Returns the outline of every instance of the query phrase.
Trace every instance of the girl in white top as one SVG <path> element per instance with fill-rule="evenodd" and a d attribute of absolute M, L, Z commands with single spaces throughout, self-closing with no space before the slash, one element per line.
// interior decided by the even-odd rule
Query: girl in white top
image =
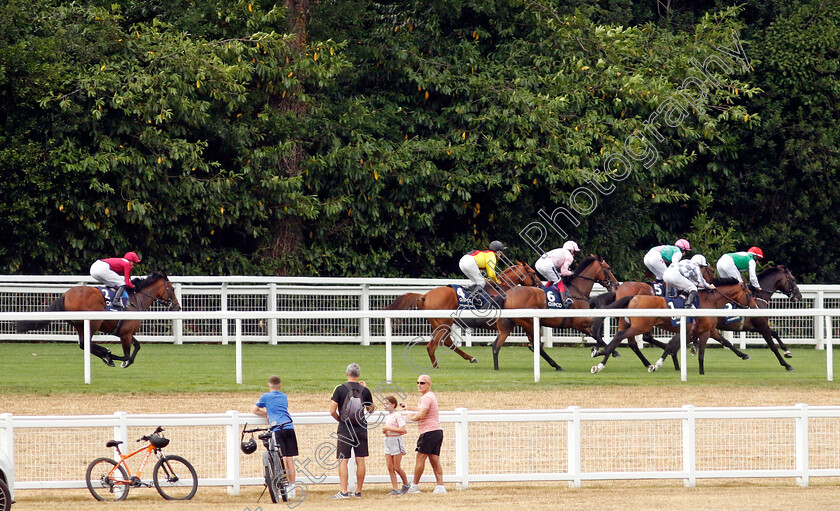
<path fill-rule="evenodd" d="M 406 434 L 406 421 L 400 412 L 395 411 L 398 403 L 394 396 L 390 395 L 385 397 L 386 402 L 385 407 L 389 414 L 382 429 L 385 436 L 385 454 L 386 464 L 393 488 L 388 495 L 400 495 L 405 493 L 409 487 L 408 481 L 406 473 L 401 467 L 401 459 L 406 453 L 404 442 L 402 436 Z M 398 484 L 397 475 L 399 475 L 403 483 L 401 488 Z M 406 406 L 401 404 L 403 408 Z"/>

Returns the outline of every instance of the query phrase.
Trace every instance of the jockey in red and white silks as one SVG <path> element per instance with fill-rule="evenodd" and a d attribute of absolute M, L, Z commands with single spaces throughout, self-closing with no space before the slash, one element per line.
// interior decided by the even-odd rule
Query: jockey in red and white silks
<path fill-rule="evenodd" d="M 756 265 L 755 258 L 763 258 L 763 253 L 759 247 L 751 247 L 748 251 L 731 253 L 724 254 L 718 261 L 716 266 L 719 278 L 736 278 L 739 282 L 743 282 L 741 274 L 742 271 L 748 270 L 749 274 L 750 284 L 757 289 L 761 289 L 756 273 Z"/>

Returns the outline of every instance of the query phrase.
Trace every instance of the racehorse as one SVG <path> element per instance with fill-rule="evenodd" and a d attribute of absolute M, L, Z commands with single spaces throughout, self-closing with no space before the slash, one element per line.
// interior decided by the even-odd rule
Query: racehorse
<path fill-rule="evenodd" d="M 141 345 L 134 336 L 141 326 L 141 322 L 134 320 L 91 320 L 91 339 L 94 332 L 115 335 L 120 338 L 124 356 L 113 355 L 110 350 L 91 341 L 91 353 L 99 357 L 109 366 L 114 367 L 114 360 L 123 361 L 121 367 L 126 368 L 133 363 Z M 146 311 L 153 303 L 161 302 L 172 311 L 181 311 L 173 286 L 165 274 L 156 272 L 146 276 L 132 279 L 135 288 L 129 297 L 129 303 L 125 310 Z M 105 298 L 99 288 L 91 286 L 77 286 L 71 288 L 49 306 L 47 310 L 52 312 L 67 311 L 106 311 Z M 51 321 L 23 321 L 16 324 L 16 331 L 20 333 L 47 327 Z M 84 350 L 84 321 L 68 321 L 76 330 L 79 336 L 79 347 Z"/>
<path fill-rule="evenodd" d="M 652 285 L 646 282 L 626 281 L 620 284 L 614 293 L 606 293 L 594 299 L 598 304 L 598 308 L 615 308 L 612 304 L 625 297 L 638 295 L 655 296 L 654 289 Z M 603 329 L 604 317 L 598 317 L 594 319 L 592 327 L 593 337 L 596 342 L 596 346 L 592 351 L 591 357 L 598 356 L 597 353 L 605 348 L 606 344 L 603 340 Z M 643 334 L 643 341 L 647 343 L 664 349 L 666 344 L 659 341 L 654 338 L 652 332 Z M 703 277 L 707 282 L 711 282 L 716 276 L 715 271 L 711 266 L 702 267 L 702 273 Z M 676 365 L 676 357 L 674 361 Z"/>
<path fill-rule="evenodd" d="M 770 327 L 769 318 L 759 317 L 754 317 L 728 323 L 722 318 L 718 318 L 717 328 L 711 332 L 711 337 L 730 349 L 742 358 L 748 359 L 749 355 L 744 354 L 734 347 L 717 330 L 736 331 L 752 331 L 761 333 L 768 346 L 774 353 L 782 366 L 789 371 L 795 370 L 791 365 L 784 361 L 775 344 L 774 339 L 783 350 L 786 358 L 793 357 L 788 348 L 782 341 L 777 332 Z M 754 295 L 756 307 L 764 309 L 769 307 L 769 300 L 776 291 L 781 291 L 795 302 L 801 300 L 802 295 L 790 270 L 781 264 L 764 270 L 757 276 L 761 287 L 761 292 L 750 286 L 750 290 Z"/>
<path fill-rule="evenodd" d="M 455 290 L 450 286 L 436 287 L 424 294 L 416 293 L 407 293 L 398 297 L 383 310 L 407 310 L 415 307 L 419 310 L 444 310 L 453 311 L 459 309 L 459 300 Z M 515 265 L 508 267 L 498 277 L 499 283 L 498 290 L 493 284 L 488 284 L 487 289 L 490 295 L 491 308 L 500 309 L 508 291 L 519 286 L 540 286 L 541 282 L 534 269 L 524 262 L 517 261 Z M 477 363 L 477 359 L 469 355 L 459 348 L 457 344 L 452 341 L 450 334 L 454 320 L 452 316 L 443 318 L 427 318 L 434 332 L 427 346 L 427 351 L 433 367 L 438 367 L 435 355 L 435 351 L 439 344 L 449 348 L 466 360 L 472 363 Z M 458 322 L 470 328 L 481 328 L 496 329 L 496 318 L 459 318 Z"/>
<path fill-rule="evenodd" d="M 627 339 L 631 348 L 650 372 L 660 368 L 667 356 L 675 354 L 679 347 L 679 327 L 672 327 L 670 317 L 666 316 L 660 317 L 639 317 L 619 318 L 619 330 L 607 346 L 598 356 L 604 356 L 603 361 L 590 369 L 593 374 L 602 371 L 612 352 L 622 340 Z M 730 304 L 746 309 L 755 303 L 747 287 L 735 279 L 714 279 L 715 290 L 699 290 L 698 295 L 700 307 L 718 309 Z M 677 333 L 668 343 L 660 359 L 652 366 L 634 343 L 629 340 L 639 334 L 650 332 L 656 326 Z M 703 365 L 705 345 L 711 332 L 717 324 L 717 317 L 696 317 L 689 335 L 698 337 L 699 351 L 700 375 L 705 374 Z M 665 298 L 645 295 L 638 295 L 624 298 L 615 304 L 630 309 L 669 309 Z"/>
<path fill-rule="evenodd" d="M 575 267 L 573 275 L 563 279 L 564 286 L 573 303 L 572 309 L 590 308 L 589 298 L 593 285 L 599 283 L 610 291 L 618 287 L 618 281 L 613 274 L 609 264 L 599 255 L 590 255 Z M 504 302 L 504 309 L 547 309 L 546 295 L 541 287 L 519 287 L 509 291 Z M 494 370 L 498 370 L 498 354 L 512 330 L 515 323 L 523 328 L 529 340 L 529 345 L 533 350 L 534 324 L 533 318 L 505 318 L 498 321 L 499 334 L 493 344 Z M 541 318 L 540 325 L 555 328 L 573 328 L 587 335 L 592 335 L 591 328 L 592 318 L 570 318 L 561 316 L 554 318 Z M 540 342 L 540 355 L 557 371 L 564 370 L 545 351 Z"/>

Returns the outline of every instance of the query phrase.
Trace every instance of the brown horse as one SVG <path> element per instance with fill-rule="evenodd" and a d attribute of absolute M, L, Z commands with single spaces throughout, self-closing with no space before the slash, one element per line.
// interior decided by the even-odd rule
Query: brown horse
<path fill-rule="evenodd" d="M 433 288 L 425 294 L 409 293 L 399 296 L 383 310 L 408 310 L 415 307 L 419 310 L 439 310 L 454 311 L 459 309 L 459 299 L 454 289 L 449 286 Z M 515 265 L 510 266 L 499 275 L 499 283 L 498 290 L 493 284 L 488 284 L 487 289 L 490 294 L 491 304 L 487 316 L 492 316 L 491 310 L 499 310 L 508 290 L 521 286 L 540 286 L 541 282 L 534 269 L 524 262 L 517 261 Z M 438 368 L 435 351 L 439 344 L 445 346 L 473 364 L 478 360 L 464 352 L 451 338 L 451 328 L 455 321 L 457 314 L 453 314 L 448 317 L 440 318 L 427 318 L 433 330 L 431 338 L 427 345 L 427 351 L 433 367 Z M 496 329 L 497 319 L 493 318 L 457 318 L 458 324 L 471 328 L 481 328 Z"/>
<path fill-rule="evenodd" d="M 653 286 L 647 282 L 625 281 L 620 284 L 613 294 L 606 293 L 597 298 L 599 308 L 615 308 L 610 305 L 628 296 L 644 295 L 645 296 L 655 296 Z M 607 346 L 603 339 L 603 329 L 604 317 L 599 317 L 594 319 L 592 327 L 593 337 L 597 343 L 593 349 L 591 354 L 592 358 L 598 356 L 598 352 Z M 644 342 L 664 349 L 666 344 L 656 340 L 651 332 L 643 334 Z M 710 266 L 702 267 L 702 275 L 707 282 L 711 282 L 716 277 L 714 269 Z M 616 351 L 613 355 L 617 355 Z"/>
<path fill-rule="evenodd" d="M 140 348 L 140 344 L 134 336 L 141 326 L 141 322 L 133 320 L 91 320 L 91 335 L 98 331 L 106 334 L 115 335 L 120 338 L 124 356 L 112 355 L 111 351 L 91 341 L 91 353 L 99 357 L 109 366 L 114 367 L 114 360 L 123 361 L 121 367 L 125 368 L 132 364 Z M 181 310 L 172 285 L 167 276 L 161 273 L 153 273 L 147 276 L 131 279 L 136 288 L 130 294 L 126 310 L 145 311 L 155 302 L 161 302 L 172 311 Z M 106 305 L 102 292 L 96 287 L 88 286 L 76 286 L 67 291 L 46 309 L 53 312 L 66 311 L 106 311 Z M 51 321 L 23 321 L 17 323 L 16 332 L 20 333 L 47 327 Z M 79 347 L 84 350 L 84 322 L 70 320 L 70 324 L 75 328 L 79 336 Z"/>
<path fill-rule="evenodd" d="M 591 255 L 577 265 L 573 275 L 564 279 L 564 285 L 568 295 L 573 301 L 572 309 L 589 308 L 589 296 L 594 284 L 599 283 L 610 291 L 618 287 L 618 282 L 613 274 L 609 264 L 599 255 Z M 545 292 L 540 288 L 521 287 L 509 290 L 504 303 L 504 309 L 547 309 Z M 533 350 L 534 322 L 533 318 L 505 318 L 498 322 L 499 334 L 493 345 L 494 370 L 498 370 L 498 354 L 512 330 L 515 323 L 523 328 L 529 340 L 529 345 Z M 540 325 L 555 328 L 572 328 L 591 336 L 592 318 L 570 318 L 561 316 L 554 318 L 541 318 Z M 557 371 L 564 370 L 547 353 L 540 343 L 540 355 Z"/>
<path fill-rule="evenodd" d="M 785 361 L 774 343 L 774 339 L 783 350 L 785 358 L 791 358 L 792 355 L 775 330 L 770 327 L 769 318 L 761 317 L 753 317 L 727 323 L 724 318 L 718 318 L 717 328 L 711 332 L 711 337 L 730 349 L 737 355 L 744 359 L 750 359 L 749 355 L 743 353 L 736 348 L 718 332 L 718 330 L 735 331 L 751 331 L 760 333 L 769 347 L 773 351 L 779 362 L 787 371 L 794 371 L 793 367 Z M 761 287 L 761 292 L 750 287 L 754 295 L 755 305 L 759 308 L 768 308 L 770 299 L 777 290 L 790 297 L 793 302 L 801 300 L 802 296 L 794 277 L 783 264 L 765 269 L 757 276 Z"/>
<path fill-rule="evenodd" d="M 593 374 L 603 370 L 613 350 L 623 339 L 628 339 L 630 346 L 650 372 L 660 368 L 666 357 L 675 353 L 679 347 L 679 327 L 672 327 L 670 317 L 666 316 L 660 317 L 622 317 L 619 321 L 619 330 L 604 350 L 597 355 L 604 356 L 603 361 L 590 369 Z M 698 294 L 700 308 L 720 309 L 729 303 L 741 308 L 746 308 L 755 303 L 746 286 L 735 279 L 718 279 L 711 282 L 716 286 L 715 290 L 701 290 Z M 631 339 L 637 335 L 649 332 L 656 326 L 677 333 L 668 343 L 662 356 L 655 365 L 651 365 Z M 705 344 L 717 323 L 717 317 L 696 317 L 688 335 L 697 337 L 701 347 L 699 355 L 700 375 L 704 374 L 703 360 Z M 653 296 L 637 295 L 621 299 L 627 309 L 669 309 L 665 298 Z"/>

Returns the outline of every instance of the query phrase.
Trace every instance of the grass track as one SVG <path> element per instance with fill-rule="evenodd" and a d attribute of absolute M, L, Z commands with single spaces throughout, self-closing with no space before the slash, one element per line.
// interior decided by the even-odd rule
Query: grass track
<path fill-rule="evenodd" d="M 221 392 L 252 391 L 263 386 L 267 375 L 279 374 L 299 392 L 328 392 L 342 379 L 347 363 L 358 362 L 362 368 L 362 377 L 370 384 L 385 380 L 385 350 L 383 345 L 364 346 L 343 344 L 285 344 L 281 345 L 247 344 L 243 347 L 243 386 L 235 383 L 235 345 L 184 344 L 144 344 L 134 365 L 127 369 L 106 367 L 98 358 L 92 358 L 92 385 L 83 385 L 82 353 L 74 343 L 3 343 L 0 347 L 0 392 L 39 395 L 69 393 L 158 392 Z M 699 376 L 696 357 L 688 357 L 688 382 L 682 383 L 669 360 L 658 373 L 649 374 L 628 348 L 621 349 L 623 358 L 611 359 L 603 373 L 591 376 L 589 369 L 597 360 L 589 358 L 589 349 L 580 347 L 557 347 L 547 350 L 564 368 L 563 372 L 553 371 L 545 362 L 541 362 L 542 382 L 533 383 L 533 353 L 523 346 L 506 346 L 500 353 L 500 372 L 492 371 L 492 348 L 482 345 L 468 348 L 467 352 L 478 358 L 479 364 L 470 364 L 446 350 L 438 350 L 441 368 L 432 373 L 436 388 L 442 391 L 536 390 L 562 387 L 610 385 L 627 386 L 666 386 L 679 385 L 702 386 L 737 385 L 750 387 L 795 386 L 805 389 L 836 389 L 836 383 L 826 381 L 826 352 L 809 348 L 793 349 L 794 358 L 789 360 L 796 372 L 785 372 L 768 349 L 754 348 L 746 350 L 753 358 L 743 362 L 726 349 L 708 349 L 706 353 L 706 376 Z M 394 347 L 394 383 L 411 390 L 417 373 L 404 359 L 404 344 Z M 424 346 L 417 346 L 412 353 L 416 361 L 428 365 Z M 661 353 L 658 348 L 642 350 L 652 363 Z M 834 370 L 838 371 L 840 364 L 835 359 Z M 108 345 L 113 350 L 120 348 L 116 345 Z"/>

